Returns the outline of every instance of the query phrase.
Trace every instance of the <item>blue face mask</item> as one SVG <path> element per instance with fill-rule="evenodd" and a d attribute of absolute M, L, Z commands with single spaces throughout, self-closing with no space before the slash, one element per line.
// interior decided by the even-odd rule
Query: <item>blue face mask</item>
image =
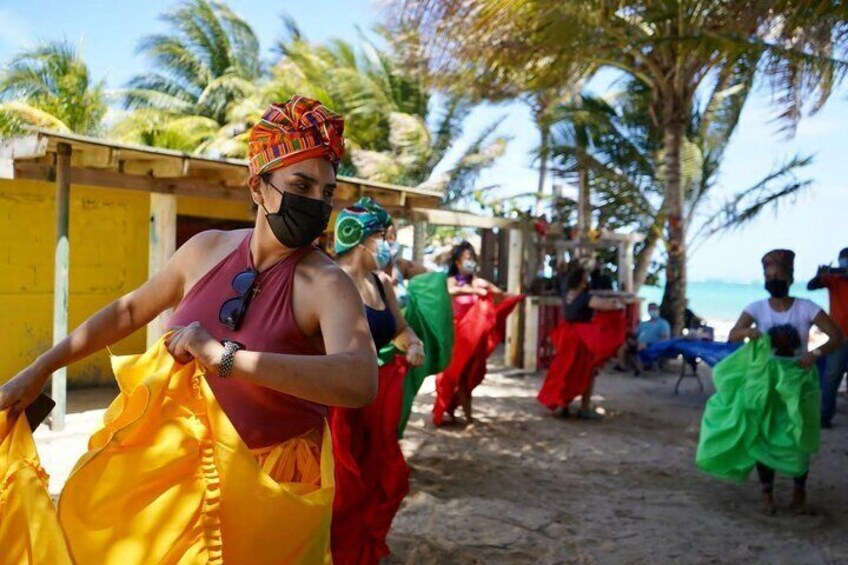
<path fill-rule="evenodd" d="M 385 268 L 389 263 L 392 257 L 391 248 L 385 240 L 380 240 L 377 245 L 377 249 L 372 255 L 376 264 L 378 269 L 381 270 Z"/>
<path fill-rule="evenodd" d="M 659 312 L 654 310 L 650 310 L 648 313 L 651 320 L 655 320 L 659 318 Z"/>
<path fill-rule="evenodd" d="M 389 244 L 389 245 L 392 257 L 396 259 L 397 258 L 399 257 L 402 251 L 402 246 L 396 241 L 393 242 Z"/>
<path fill-rule="evenodd" d="M 840 258 L 838 263 L 840 269 L 848 269 L 848 258 Z"/>

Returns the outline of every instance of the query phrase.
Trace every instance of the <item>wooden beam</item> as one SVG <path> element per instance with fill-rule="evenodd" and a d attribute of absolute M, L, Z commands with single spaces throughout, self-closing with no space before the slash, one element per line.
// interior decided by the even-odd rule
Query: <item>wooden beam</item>
<path fill-rule="evenodd" d="M 150 176 L 132 175 L 104 169 L 70 169 L 71 184 L 108 188 L 132 190 L 192 197 L 199 197 L 238 201 L 249 199 L 249 191 L 245 188 L 228 186 L 199 179 L 158 179 Z M 14 178 L 50 182 L 56 177 L 56 168 L 48 164 L 32 162 L 17 162 L 14 167 Z"/>
<path fill-rule="evenodd" d="M 489 229 L 496 228 L 509 228 L 517 224 L 515 221 L 510 219 L 476 215 L 470 213 L 450 210 L 436 209 L 424 209 L 416 208 L 413 213 L 430 224 L 451 226 Z"/>
<path fill-rule="evenodd" d="M 83 150 L 77 150 L 73 152 L 71 163 L 72 168 L 105 168 L 112 167 L 116 164 L 112 159 L 114 153 L 109 147 L 101 147 L 94 146 L 87 147 Z"/>
<path fill-rule="evenodd" d="M 169 194 L 150 193 L 150 202 L 149 244 L 148 263 L 148 279 L 159 272 L 176 250 L 177 226 L 177 196 Z M 147 344 L 148 348 L 155 344 L 167 329 L 166 324 L 171 314 L 171 309 L 162 313 L 147 326 Z"/>
<path fill-rule="evenodd" d="M 36 134 L 0 140 L 0 157 L 12 159 L 32 159 L 42 157 L 46 155 L 49 142 L 49 138 Z"/>
<path fill-rule="evenodd" d="M 513 228 L 509 233 L 509 253 L 507 287 L 507 292 L 519 295 L 522 291 L 522 269 L 523 265 L 524 241 L 522 230 Z M 505 346 L 506 360 L 507 365 L 518 368 L 523 366 L 523 341 L 522 334 L 523 308 L 517 308 L 507 319 Z"/>
<path fill-rule="evenodd" d="M 60 143 L 57 148 L 56 161 L 56 241 L 54 257 L 53 345 L 58 344 L 66 338 L 68 333 L 69 264 L 69 208 L 71 177 L 70 166 L 72 153 L 70 144 Z M 65 426 L 67 379 L 66 367 L 53 372 L 51 379 L 51 395 L 56 404 L 51 422 L 51 429 L 62 431 Z"/>

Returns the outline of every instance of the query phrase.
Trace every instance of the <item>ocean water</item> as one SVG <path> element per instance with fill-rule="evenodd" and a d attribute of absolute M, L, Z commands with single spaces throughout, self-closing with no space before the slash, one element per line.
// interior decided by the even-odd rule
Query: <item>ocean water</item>
<path fill-rule="evenodd" d="M 713 321 L 736 321 L 746 306 L 755 301 L 769 297 L 761 283 L 739 283 L 716 281 L 708 282 L 693 282 L 688 285 L 687 291 L 690 307 L 698 316 Z M 806 281 L 798 282 L 791 288 L 791 296 L 810 299 L 826 310 L 828 306 L 828 295 L 826 290 L 812 291 L 806 291 Z M 643 306 L 643 316 L 648 302 L 661 302 L 663 290 L 662 286 L 656 287 L 644 286 L 640 292 L 640 296 L 645 299 Z"/>

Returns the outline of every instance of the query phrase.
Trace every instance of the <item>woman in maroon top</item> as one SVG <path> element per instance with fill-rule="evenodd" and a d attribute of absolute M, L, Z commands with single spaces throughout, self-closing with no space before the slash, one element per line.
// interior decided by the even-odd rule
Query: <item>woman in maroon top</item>
<path fill-rule="evenodd" d="M 377 368 L 375 351 L 357 289 L 340 268 L 311 245 L 323 231 L 329 218 L 336 177 L 336 168 L 343 150 L 343 120 L 316 101 L 296 96 L 284 104 L 270 106 L 251 133 L 248 189 L 259 210 L 253 230 L 202 232 L 180 248 L 159 273 L 137 289 L 101 310 L 0 388 L 0 408 L 19 414 L 38 395 L 51 373 L 123 339 L 144 326 L 168 308 L 176 308 L 167 347 L 178 361 L 197 360 L 206 370 L 207 379 L 220 404 L 249 448 L 259 450 L 294 438 L 319 438 L 328 405 L 359 407 L 369 404 L 376 395 Z"/>

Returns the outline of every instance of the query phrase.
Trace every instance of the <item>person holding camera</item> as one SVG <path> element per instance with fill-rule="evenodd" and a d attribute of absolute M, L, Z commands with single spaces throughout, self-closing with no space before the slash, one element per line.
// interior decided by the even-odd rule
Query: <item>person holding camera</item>
<path fill-rule="evenodd" d="M 848 248 L 843 248 L 839 254 L 837 268 L 826 266 L 820 267 L 817 274 L 808 284 L 808 290 L 828 289 L 830 306 L 830 315 L 845 335 L 848 335 Z M 829 430 L 832 426 L 832 419 L 836 411 L 836 399 L 838 390 L 843 378 L 848 370 L 848 341 L 838 349 L 829 355 L 827 359 L 827 367 L 822 379 L 822 386 L 821 427 Z"/>

